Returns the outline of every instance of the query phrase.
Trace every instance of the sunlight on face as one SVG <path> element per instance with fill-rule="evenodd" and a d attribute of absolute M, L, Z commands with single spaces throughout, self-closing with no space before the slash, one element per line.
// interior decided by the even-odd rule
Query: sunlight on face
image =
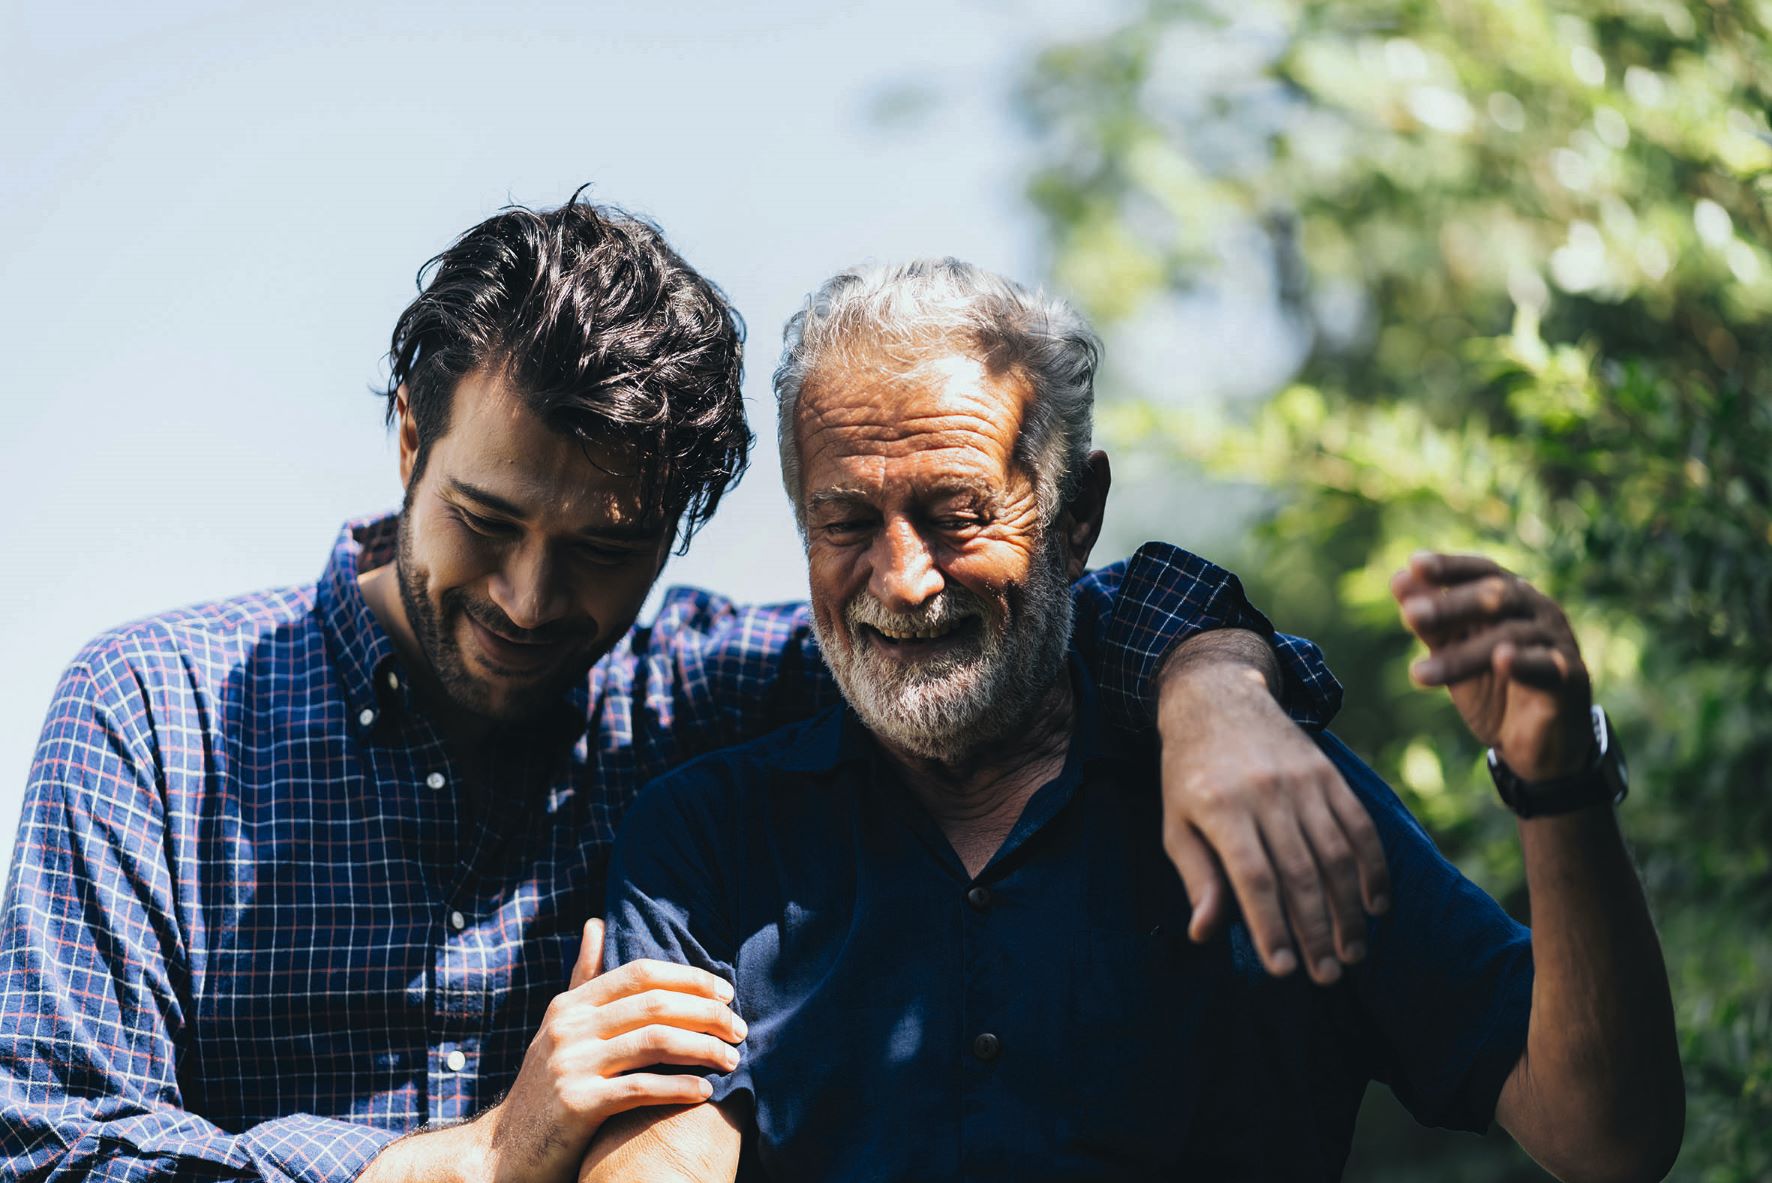
<path fill-rule="evenodd" d="M 798 416 L 814 626 L 827 661 L 851 705 L 875 734 L 918 755 L 947 760 L 1008 734 L 1027 719 L 1061 669 L 1070 634 L 1072 609 L 1062 540 L 1037 519 L 1034 486 L 1013 456 L 1029 392 L 1017 374 L 991 375 L 976 359 L 945 351 L 915 367 L 851 362 L 812 376 L 801 395 Z"/>

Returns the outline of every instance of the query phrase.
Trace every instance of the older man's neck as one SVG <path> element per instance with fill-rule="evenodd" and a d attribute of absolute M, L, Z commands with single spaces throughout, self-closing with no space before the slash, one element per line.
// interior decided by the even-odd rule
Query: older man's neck
<path fill-rule="evenodd" d="M 1059 675 L 1026 724 L 1009 735 L 971 751 L 957 760 L 939 760 L 916 756 L 882 740 L 882 746 L 904 782 L 937 821 L 970 876 L 977 876 L 1008 836 L 1033 793 L 1062 772 L 1073 728 L 1075 703 L 1069 676 Z"/>

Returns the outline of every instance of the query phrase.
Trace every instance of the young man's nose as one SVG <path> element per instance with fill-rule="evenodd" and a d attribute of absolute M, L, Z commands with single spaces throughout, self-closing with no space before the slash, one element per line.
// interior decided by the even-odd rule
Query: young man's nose
<path fill-rule="evenodd" d="M 542 629 L 565 614 L 568 599 L 561 581 L 558 566 L 541 546 L 529 546 L 514 551 L 491 582 L 491 598 L 516 628 L 526 631 Z"/>

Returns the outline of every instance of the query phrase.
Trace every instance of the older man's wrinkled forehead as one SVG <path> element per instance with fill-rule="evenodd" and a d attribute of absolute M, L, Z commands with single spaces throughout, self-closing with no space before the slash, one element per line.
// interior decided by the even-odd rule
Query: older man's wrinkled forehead
<path fill-rule="evenodd" d="M 809 463 L 822 435 L 836 428 L 852 440 L 885 444 L 916 439 L 929 447 L 931 435 L 972 435 L 971 447 L 986 439 L 1001 442 L 1006 454 L 1012 452 L 1032 396 L 1032 383 L 1021 367 L 998 364 L 972 340 L 947 335 L 932 335 L 913 341 L 873 338 L 831 351 L 807 379 L 795 409 L 797 439 Z"/>

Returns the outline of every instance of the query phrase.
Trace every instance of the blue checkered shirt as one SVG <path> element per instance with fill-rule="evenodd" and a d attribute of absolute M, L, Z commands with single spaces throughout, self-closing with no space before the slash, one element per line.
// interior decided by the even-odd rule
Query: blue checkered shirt
<path fill-rule="evenodd" d="M 633 629 L 539 729 L 500 735 L 467 767 L 413 700 L 399 660 L 359 590 L 358 572 L 392 560 L 394 520 L 347 524 L 318 583 L 191 607 L 105 633 L 76 656 L 55 693 L 32 768 L 0 923 L 0 1178 L 34 1180 L 349 1180 L 401 1133 L 468 1118 L 509 1088 L 549 1000 L 565 986 L 586 916 L 600 913 L 605 864 L 616 821 L 641 784 L 694 754 L 754 736 L 836 700 L 802 605 L 744 608 L 702 591 L 673 589 L 652 626 Z M 1154 545 L 1078 584 L 1078 640 L 1093 664 L 1109 715 L 1128 728 L 1149 722 L 1156 664 L 1173 644 L 1203 628 L 1231 624 L 1273 633 L 1230 574 L 1174 547 Z M 1319 727 L 1339 706 L 1340 689 L 1310 642 L 1277 636 L 1293 717 Z"/>

